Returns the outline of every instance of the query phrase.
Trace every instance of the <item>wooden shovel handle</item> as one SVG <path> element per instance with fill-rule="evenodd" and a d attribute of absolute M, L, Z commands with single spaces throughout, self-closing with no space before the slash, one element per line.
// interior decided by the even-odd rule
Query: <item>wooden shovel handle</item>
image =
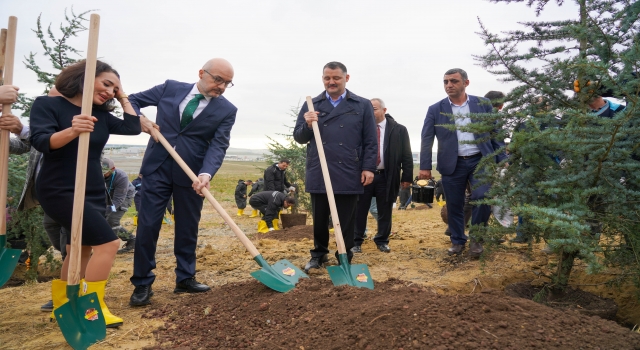
<path fill-rule="evenodd" d="M 86 184 L 86 177 L 90 136 L 90 132 L 85 132 L 80 134 L 79 138 L 77 163 L 71 233 L 71 243 L 69 256 L 68 281 L 68 285 L 76 285 L 80 282 L 81 262 L 82 234 L 82 229 Z M 95 78 L 99 32 L 100 18 L 98 14 L 91 14 L 89 28 L 89 36 L 86 63 L 84 84 L 82 98 L 81 114 L 90 116 L 92 113 L 93 97 Z"/>
<path fill-rule="evenodd" d="M 318 124 L 315 120 L 312 124 L 313 131 L 321 166 L 323 176 L 331 213 L 335 237 L 339 254 L 346 254 L 346 249 L 342 233 L 333 190 L 328 167 L 324 151 Z M 312 100 L 310 96 L 306 96 L 307 105 L 310 112 L 315 112 Z"/>
<path fill-rule="evenodd" d="M 17 25 L 17 17 L 9 16 L 8 31 L 2 28 L 2 36 L 0 44 L 1 48 L 1 58 L 5 84 L 13 85 L 13 77 L 16 37 Z M 8 130 L 0 130 L 0 235 L 6 235 L 6 216 L 5 212 L 6 208 L 8 185 L 8 166 L 10 134 Z M 10 114 L 12 104 L 5 104 L 2 108 L 2 114 Z"/>
<path fill-rule="evenodd" d="M 217 212 L 221 215 L 223 219 L 232 230 L 237 237 L 249 252 L 252 257 L 255 257 L 261 255 L 254 245 L 246 236 L 229 215 L 213 196 L 207 188 L 203 188 L 201 191 Z M 172 157 L 189 177 L 193 182 L 199 182 L 198 176 L 194 173 L 178 154 L 160 132 L 155 128 L 151 130 L 153 134 L 169 153 Z"/>

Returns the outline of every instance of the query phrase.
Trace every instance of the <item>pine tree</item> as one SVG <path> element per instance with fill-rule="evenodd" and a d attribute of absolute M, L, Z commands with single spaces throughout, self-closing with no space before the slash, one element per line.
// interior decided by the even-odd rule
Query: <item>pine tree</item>
<path fill-rule="evenodd" d="M 500 177 L 497 166 L 484 162 L 482 178 L 493 183 L 488 203 L 510 208 L 525 221 L 520 228 L 526 237 L 544 241 L 559 257 L 549 288 L 552 292 L 562 292 L 568 284 L 575 259 L 581 259 L 590 273 L 598 272 L 608 264 L 624 266 L 624 271 L 638 283 L 640 274 L 640 129 L 640 43 L 639 26 L 640 2 L 593 0 L 576 0 L 578 11 L 576 18 L 550 22 L 536 21 L 521 23 L 523 29 L 494 34 L 482 22 L 480 35 L 489 49 L 487 53 L 476 57 L 481 66 L 504 81 L 518 84 L 505 98 L 506 106 L 501 113 L 484 116 L 478 128 L 486 128 L 496 124 L 502 127 L 501 134 L 511 133 L 509 165 Z M 614 97 L 627 107 L 610 119 L 597 116 L 588 105 L 598 96 Z M 527 0 L 527 5 L 534 7 L 537 15 L 551 0 Z M 481 234 L 494 237 L 505 232 L 495 228 Z M 491 0 L 497 3 L 523 2 L 515 0 Z"/>

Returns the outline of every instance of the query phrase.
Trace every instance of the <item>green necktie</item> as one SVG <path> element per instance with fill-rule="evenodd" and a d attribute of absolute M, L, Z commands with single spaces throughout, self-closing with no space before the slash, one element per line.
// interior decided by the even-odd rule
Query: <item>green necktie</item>
<path fill-rule="evenodd" d="M 204 98 L 205 97 L 201 94 L 196 94 L 194 98 L 190 100 L 183 111 L 180 126 L 182 131 L 193 119 L 193 115 L 199 104 L 200 100 Z"/>

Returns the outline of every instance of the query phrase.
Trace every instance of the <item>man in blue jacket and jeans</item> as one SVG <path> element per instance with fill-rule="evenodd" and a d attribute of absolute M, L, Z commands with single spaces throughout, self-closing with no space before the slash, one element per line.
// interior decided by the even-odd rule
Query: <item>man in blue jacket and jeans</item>
<path fill-rule="evenodd" d="M 310 112 L 306 104 L 301 109 L 294 130 L 294 138 L 298 143 L 307 144 L 306 177 L 306 191 L 310 193 L 314 226 L 314 247 L 311 251 L 311 258 L 304 268 L 307 272 L 312 268 L 320 268 L 327 259 L 329 239 L 329 221 L 330 209 L 312 126 L 313 121 L 317 121 L 321 136 L 334 194 L 340 223 L 349 261 L 353 255 L 351 249 L 354 245 L 355 211 L 359 195 L 364 192 L 364 187 L 373 181 L 377 157 L 377 134 L 372 104 L 369 100 L 358 96 L 345 88 L 349 78 L 345 65 L 339 62 L 331 62 L 324 65 L 322 78 L 325 90 L 313 100 L 315 112 Z"/>

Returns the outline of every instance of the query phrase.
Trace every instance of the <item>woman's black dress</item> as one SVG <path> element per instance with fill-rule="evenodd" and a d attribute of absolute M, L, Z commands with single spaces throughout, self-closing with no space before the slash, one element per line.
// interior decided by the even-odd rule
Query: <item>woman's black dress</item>
<path fill-rule="evenodd" d="M 81 108 L 73 104 L 63 97 L 52 97 L 42 96 L 35 99 L 30 114 L 30 139 L 32 147 L 44 154 L 36 184 L 36 195 L 46 214 L 71 232 L 71 228 L 78 147 L 78 137 L 61 148 L 54 150 L 50 150 L 50 137 L 54 133 L 71 127 L 73 116 L 81 114 Z M 94 126 L 94 131 L 90 133 L 90 140 L 87 169 L 86 188 L 82 230 L 82 246 L 96 246 L 116 240 L 117 237 L 105 219 L 106 203 L 105 184 L 100 162 L 101 154 L 110 134 L 136 135 L 141 132 L 139 116 L 124 114 L 124 120 L 118 118 L 106 111 L 96 110 L 95 105 L 92 114 L 98 120 Z M 67 240 L 68 245 L 71 239 L 70 234 Z"/>

